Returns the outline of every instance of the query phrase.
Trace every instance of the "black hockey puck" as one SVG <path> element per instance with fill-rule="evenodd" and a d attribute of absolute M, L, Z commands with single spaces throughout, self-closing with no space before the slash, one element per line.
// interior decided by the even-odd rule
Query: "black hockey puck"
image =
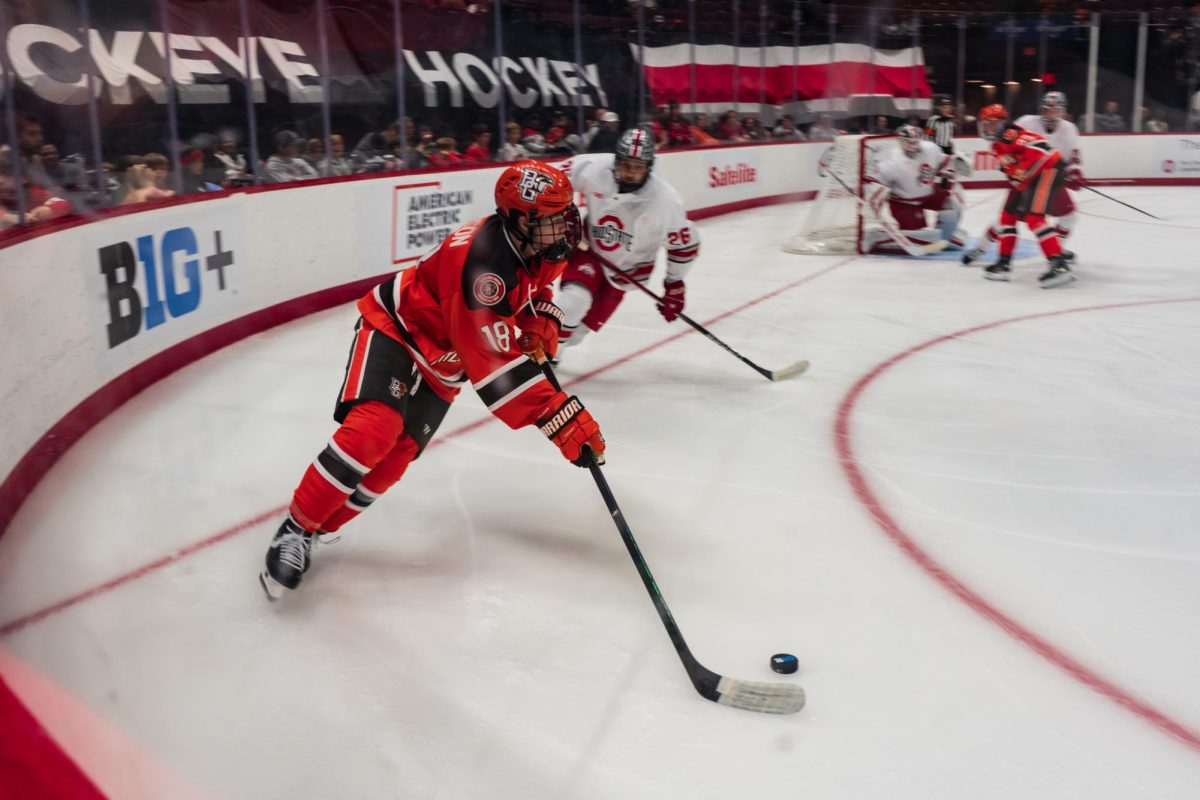
<path fill-rule="evenodd" d="M 794 655 L 786 653 L 780 653 L 772 656 L 770 663 L 771 668 L 774 672 L 782 674 L 792 674 L 796 672 L 798 668 L 798 659 Z"/>

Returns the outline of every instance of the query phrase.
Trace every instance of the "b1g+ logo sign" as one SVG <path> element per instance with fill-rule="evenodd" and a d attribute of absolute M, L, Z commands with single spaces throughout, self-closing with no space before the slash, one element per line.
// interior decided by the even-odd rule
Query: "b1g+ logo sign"
<path fill-rule="evenodd" d="M 132 339 L 142 331 L 156 328 L 195 311 L 200 307 L 204 294 L 204 273 L 213 273 L 207 281 L 209 292 L 226 290 L 226 270 L 236 264 L 235 252 L 223 246 L 221 230 L 216 230 L 202 240 L 191 227 L 175 227 L 158 235 L 150 234 L 100 247 L 98 251 L 98 265 L 105 282 L 108 312 L 107 332 L 108 346 L 111 350 Z"/>

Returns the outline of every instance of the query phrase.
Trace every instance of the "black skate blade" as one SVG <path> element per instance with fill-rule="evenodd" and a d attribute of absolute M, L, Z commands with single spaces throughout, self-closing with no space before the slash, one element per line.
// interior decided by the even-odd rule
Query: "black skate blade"
<path fill-rule="evenodd" d="M 273 579 L 265 569 L 260 572 L 259 579 L 260 584 L 268 600 L 273 603 L 281 599 L 288 590 L 284 586 Z"/>
<path fill-rule="evenodd" d="M 1053 278 L 1040 282 L 1040 284 L 1043 289 L 1052 288 L 1072 282 L 1076 280 L 1076 276 L 1072 273 L 1064 273 Z"/>

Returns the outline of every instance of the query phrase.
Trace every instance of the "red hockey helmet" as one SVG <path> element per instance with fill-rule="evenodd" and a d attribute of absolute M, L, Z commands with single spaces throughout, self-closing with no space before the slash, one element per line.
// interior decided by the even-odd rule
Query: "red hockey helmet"
<path fill-rule="evenodd" d="M 979 135 L 983 138 L 990 141 L 995 139 L 1007 123 L 1009 119 L 1009 113 L 1003 104 L 990 104 L 981 109 L 978 116 Z"/>
<path fill-rule="evenodd" d="M 562 171 L 548 164 L 529 160 L 511 164 L 501 174 L 494 189 L 497 212 L 511 236 L 518 241 L 527 256 L 557 261 L 564 259 L 580 240 L 582 228 L 578 210 L 574 203 L 574 190 L 570 181 Z"/>

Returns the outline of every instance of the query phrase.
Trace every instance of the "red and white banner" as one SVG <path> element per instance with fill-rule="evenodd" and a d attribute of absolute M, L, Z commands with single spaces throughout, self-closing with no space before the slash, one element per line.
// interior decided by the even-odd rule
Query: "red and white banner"
<path fill-rule="evenodd" d="M 925 77 L 924 58 L 922 48 L 883 51 L 856 44 L 817 45 L 801 47 L 779 46 L 765 48 L 722 45 L 693 45 L 685 43 L 644 49 L 644 73 L 656 106 L 677 100 L 687 110 L 724 110 L 733 107 L 735 70 L 738 104 L 749 106 L 762 102 L 780 107 L 794 101 L 804 102 L 809 110 L 855 111 L 852 98 L 892 97 L 898 111 L 928 108 L 931 89 Z M 696 105 L 692 106 L 694 73 Z M 634 59 L 638 59 L 639 49 L 633 46 Z"/>

